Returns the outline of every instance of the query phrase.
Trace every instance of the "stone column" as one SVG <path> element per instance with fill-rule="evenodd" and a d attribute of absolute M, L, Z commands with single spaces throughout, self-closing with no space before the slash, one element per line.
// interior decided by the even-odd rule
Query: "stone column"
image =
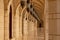
<path fill-rule="evenodd" d="M 5 35 L 5 40 L 9 40 L 9 10 L 5 10 L 4 14 L 5 12 L 4 16 L 5 14 L 4 19 L 4 27 L 5 33 L 4 31 Z"/>
<path fill-rule="evenodd" d="M 23 40 L 27 40 L 28 36 L 28 12 L 26 11 L 23 18 L 23 30 L 22 28 L 23 32 Z"/>
<path fill-rule="evenodd" d="M 34 40 L 34 27 L 35 29 L 34 23 L 35 25 L 34 20 L 34 18 L 31 14 L 32 19 L 31 17 L 31 30 L 30 28 L 31 32 L 31 36 L 32 40 Z"/>
<path fill-rule="evenodd" d="M 4 40 L 4 1 L 2 0 L 0 0 L 0 40 Z"/>
<path fill-rule="evenodd" d="M 16 10 L 15 19 L 15 40 L 19 40 L 19 31 L 20 27 L 19 26 L 19 5 Z"/>
<path fill-rule="evenodd" d="M 10 5 L 11 3 L 9 1 L 8 7 L 6 4 L 7 8 L 4 9 L 4 37 L 5 35 L 4 40 L 9 40 L 9 19 L 10 9 Z"/>
<path fill-rule="evenodd" d="M 28 19 L 28 40 L 31 40 L 31 16 L 29 12 Z"/>
<path fill-rule="evenodd" d="M 37 40 L 37 20 L 35 18 L 34 25 L 34 40 Z"/>
<path fill-rule="evenodd" d="M 30 13 L 29 18 L 29 40 L 34 40 L 34 18 Z"/>
<path fill-rule="evenodd" d="M 44 17 L 44 23 L 45 35 L 45 39 L 43 40 L 48 40 L 48 38 L 49 40 L 48 35 L 49 37 L 48 32 L 49 34 L 48 29 L 48 18 L 47 20 L 48 14 L 48 0 L 45 0 L 45 6 L 44 11 L 44 15 L 45 19 Z"/>
<path fill-rule="evenodd" d="M 19 40 L 22 40 L 23 35 L 22 34 L 22 30 L 23 32 L 22 27 L 23 26 L 22 19 L 23 19 L 22 16 L 23 16 L 21 12 L 22 10 L 21 5 L 19 8 Z"/>

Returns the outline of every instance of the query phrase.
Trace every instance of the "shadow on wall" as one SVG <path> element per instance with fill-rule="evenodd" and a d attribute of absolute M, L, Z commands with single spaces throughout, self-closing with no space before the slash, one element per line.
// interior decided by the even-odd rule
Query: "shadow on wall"
<path fill-rule="evenodd" d="M 44 27 L 44 23 L 42 19 L 41 22 L 39 24 L 39 28 L 40 28 Z"/>

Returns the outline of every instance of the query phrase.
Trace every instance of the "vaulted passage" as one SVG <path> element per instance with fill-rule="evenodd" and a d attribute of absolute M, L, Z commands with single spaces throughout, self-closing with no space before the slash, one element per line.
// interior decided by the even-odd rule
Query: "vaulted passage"
<path fill-rule="evenodd" d="M 60 0 L 0 0 L 0 40 L 60 40 Z"/>

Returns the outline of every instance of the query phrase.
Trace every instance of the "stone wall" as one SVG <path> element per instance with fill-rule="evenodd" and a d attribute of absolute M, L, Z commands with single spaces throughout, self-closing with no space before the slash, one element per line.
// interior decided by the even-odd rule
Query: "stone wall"
<path fill-rule="evenodd" d="M 3 0 L 0 0 L 0 40 L 4 40 L 4 4 Z"/>
<path fill-rule="evenodd" d="M 37 24 L 38 23 L 37 20 L 35 19 L 35 17 L 32 16 L 30 13 L 30 12 L 27 12 L 26 8 L 24 8 L 22 9 L 21 4 L 20 4 L 20 0 L 17 0 L 17 1 L 16 0 L 4 0 L 4 1 L 3 0 L 0 0 L 0 4 L 1 6 L 0 6 L 0 30 L 1 32 L 0 32 L 0 40 L 37 40 L 37 27 L 38 25 Z M 9 35 L 10 35 L 10 30 L 12 30 L 12 38 L 9 38 Z M 10 22 L 11 22 L 12 28 L 11 29 L 9 29 L 10 26 L 9 25 L 10 25 Z M 11 16 L 12 19 L 11 18 L 12 22 L 8 20 L 10 20 L 10 16 Z M 10 12 L 12 12 L 10 13 Z M 11 15 L 10 15 L 11 14 Z"/>
<path fill-rule="evenodd" d="M 60 34 L 59 29 L 60 31 L 60 24 L 59 26 L 60 22 L 60 5 L 59 7 L 60 2 L 59 4 L 60 0 L 56 0 L 52 1 L 53 0 L 49 1 L 48 5 L 49 3 L 48 7 L 48 11 L 49 9 L 48 14 L 49 15 L 48 19 L 49 23 L 48 21 L 49 25 L 48 28 L 49 26 L 49 40 L 60 40 Z"/>

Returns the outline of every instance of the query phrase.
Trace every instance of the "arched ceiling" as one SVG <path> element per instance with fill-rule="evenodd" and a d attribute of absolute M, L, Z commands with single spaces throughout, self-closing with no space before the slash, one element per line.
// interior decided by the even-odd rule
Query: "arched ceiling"
<path fill-rule="evenodd" d="M 44 12 L 45 0 L 31 0 L 31 2 L 33 6 L 33 7 L 40 19 L 42 19 L 44 15 Z"/>
<path fill-rule="evenodd" d="M 45 0 L 31 0 L 31 2 L 33 5 L 33 7 L 37 14 L 40 18 L 41 19 L 43 17 L 44 11 Z M 5 9 L 6 9 L 10 0 L 4 0 Z M 14 7 L 21 1 L 19 0 L 15 1 L 17 0 L 13 0 L 13 4 L 15 4 Z"/>

